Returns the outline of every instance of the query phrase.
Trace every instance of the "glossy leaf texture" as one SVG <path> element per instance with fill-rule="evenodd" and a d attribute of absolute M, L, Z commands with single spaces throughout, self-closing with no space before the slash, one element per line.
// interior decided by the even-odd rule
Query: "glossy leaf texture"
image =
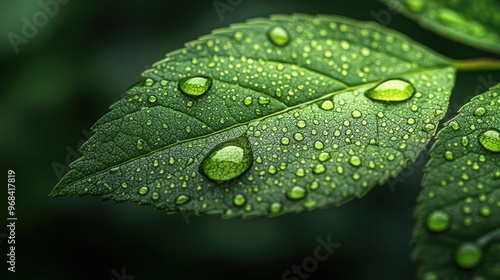
<path fill-rule="evenodd" d="M 399 11 L 411 18 L 419 22 L 420 25 L 444 36 L 463 43 L 485 50 L 500 53 L 500 2 L 496 0 L 480 0 L 476 1 L 458 0 L 380 0 L 389 6 L 392 10 Z"/>
<path fill-rule="evenodd" d="M 143 74 L 145 80 L 129 90 L 126 97 L 112 106 L 112 110 L 94 125 L 95 133 L 81 149 L 84 156 L 71 165 L 72 169 L 52 191 L 52 196 L 75 195 L 91 195 L 113 200 L 150 204 L 159 209 L 200 213 L 221 213 L 226 217 L 241 216 L 245 217 L 275 215 L 341 204 L 355 197 L 361 197 L 375 185 L 395 175 L 424 149 L 447 108 L 454 81 L 455 70 L 446 59 L 426 49 L 400 34 L 372 23 L 359 22 L 339 17 L 295 15 L 284 15 L 237 24 L 186 44 L 185 48 L 171 53 Z"/>
<path fill-rule="evenodd" d="M 500 86 L 498 85 L 489 91 L 474 98 L 460 110 L 459 115 L 448 122 L 445 128 L 438 133 L 437 140 L 431 151 L 431 158 L 426 167 L 422 193 L 419 197 L 415 215 L 417 222 L 414 232 L 414 258 L 420 265 L 418 279 L 500 279 L 500 134 Z"/>

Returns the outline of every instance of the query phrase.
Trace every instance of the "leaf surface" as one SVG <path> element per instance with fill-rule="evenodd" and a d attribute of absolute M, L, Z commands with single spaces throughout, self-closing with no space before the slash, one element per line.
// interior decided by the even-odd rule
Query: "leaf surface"
<path fill-rule="evenodd" d="M 500 129 L 500 87 L 497 85 L 489 91 L 474 98 L 460 110 L 459 115 L 448 122 L 446 127 L 438 133 L 437 140 L 431 151 L 430 160 L 427 165 L 422 192 L 419 197 L 415 215 L 417 221 L 414 233 L 414 259 L 420 264 L 419 279 L 500 279 L 500 137 L 497 133 Z"/>
<path fill-rule="evenodd" d="M 475 1 L 459 0 L 381 0 L 394 10 L 401 11 L 407 16 L 417 21 L 422 26 L 436 32 L 441 35 L 466 44 L 485 50 L 500 53 L 500 3 L 496 0 L 479 0 Z"/>
<path fill-rule="evenodd" d="M 72 169 L 52 191 L 51 196 L 75 195 L 92 195 L 117 201 L 130 201 L 171 211 L 192 211 L 198 213 L 221 213 L 225 216 L 260 216 L 302 211 L 330 205 L 339 205 L 355 197 L 361 197 L 375 185 L 395 175 L 425 148 L 448 105 L 449 95 L 454 83 L 455 70 L 448 60 L 424 48 L 398 33 L 372 23 L 363 23 L 339 17 L 293 15 L 259 19 L 220 30 L 189 43 L 182 49 L 171 53 L 143 74 L 145 80 L 129 90 L 126 97 L 112 106 L 110 111 L 93 126 L 95 133 L 82 147 L 83 157 L 71 164 Z"/>

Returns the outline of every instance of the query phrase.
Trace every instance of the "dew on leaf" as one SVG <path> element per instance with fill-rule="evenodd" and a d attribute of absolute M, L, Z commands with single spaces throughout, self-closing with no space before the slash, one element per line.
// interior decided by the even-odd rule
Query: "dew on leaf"
<path fill-rule="evenodd" d="M 487 150 L 493 152 L 500 152 L 500 134 L 498 131 L 494 130 L 488 130 L 480 134 L 479 139 L 480 144 Z"/>
<path fill-rule="evenodd" d="M 276 214 L 280 213 L 283 209 L 283 207 L 281 203 L 275 202 L 273 203 L 269 206 L 269 210 L 270 214 Z"/>
<path fill-rule="evenodd" d="M 425 1 L 423 0 L 406 0 L 404 1 L 409 10 L 410 10 L 413 12 L 419 13 L 420 12 L 425 8 Z"/>
<path fill-rule="evenodd" d="M 428 217 L 426 221 L 427 228 L 431 231 L 434 232 L 442 232 L 449 228 L 450 224 L 450 216 L 449 214 L 445 212 L 440 210 L 436 210 L 431 213 Z"/>
<path fill-rule="evenodd" d="M 140 189 L 139 187 L 138 193 L 142 195 L 144 195 L 148 193 L 149 191 L 148 187 L 141 187 Z"/>
<path fill-rule="evenodd" d="M 328 100 L 324 101 L 321 105 L 321 108 L 324 110 L 328 111 L 333 109 L 334 107 L 334 105 L 332 101 Z"/>
<path fill-rule="evenodd" d="M 306 195 L 307 193 L 305 189 L 301 187 L 297 186 L 295 186 L 287 190 L 286 195 L 289 199 L 294 200 L 298 200 L 303 199 Z"/>
<path fill-rule="evenodd" d="M 233 204 L 236 206 L 242 206 L 246 203 L 246 199 L 244 195 L 240 194 L 237 194 L 233 199 Z"/>
<path fill-rule="evenodd" d="M 280 47 L 287 45 L 290 41 L 290 36 L 288 32 L 288 31 L 281 27 L 273 27 L 268 33 L 268 37 L 273 44 Z"/>
<path fill-rule="evenodd" d="M 186 203 L 190 201 L 190 197 L 185 195 L 180 195 L 176 198 L 175 202 L 177 205 L 181 205 Z"/>
<path fill-rule="evenodd" d="M 479 117 L 483 116 L 486 112 L 486 109 L 483 107 L 479 107 L 475 110 L 474 115 L 478 117 Z"/>
<path fill-rule="evenodd" d="M 218 145 L 202 160 L 200 167 L 200 172 L 210 179 L 216 182 L 224 182 L 236 178 L 241 175 L 250 168 L 253 162 L 253 153 L 250 147 L 250 144 L 246 137 L 240 137 L 233 140 L 228 141 Z"/>
<path fill-rule="evenodd" d="M 407 100 L 413 96 L 415 89 L 412 84 L 406 81 L 399 79 L 390 79 L 379 84 L 373 88 L 365 92 L 365 95 L 369 98 L 373 100 L 380 101 L 402 101 Z"/>
<path fill-rule="evenodd" d="M 139 139 L 136 144 L 136 148 L 139 150 L 142 150 L 144 147 L 144 141 L 143 139 Z"/>
<path fill-rule="evenodd" d="M 184 78 L 179 81 L 178 86 L 179 90 L 187 95 L 192 96 L 199 96 L 205 94 L 211 87 L 212 83 L 212 79 L 208 77 L 202 76 L 195 76 L 193 77 L 188 77 Z"/>
<path fill-rule="evenodd" d="M 455 253 L 455 262 L 462 268 L 466 269 L 470 269 L 476 267 L 480 263 L 483 254 L 482 250 L 479 246 L 471 242 L 467 242 L 460 245 L 457 249 Z"/>
<path fill-rule="evenodd" d="M 157 100 L 158 99 L 154 96 L 149 96 L 148 101 L 151 103 L 155 103 Z"/>
<path fill-rule="evenodd" d="M 352 156 L 349 160 L 349 162 L 351 165 L 356 167 L 361 165 L 361 159 L 357 156 L 353 155 L 355 156 Z"/>

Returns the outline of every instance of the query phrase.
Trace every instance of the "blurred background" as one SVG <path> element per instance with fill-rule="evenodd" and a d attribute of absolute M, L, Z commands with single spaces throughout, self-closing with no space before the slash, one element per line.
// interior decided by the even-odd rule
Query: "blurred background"
<path fill-rule="evenodd" d="M 375 188 L 363 198 L 354 200 L 341 207 L 270 218 L 224 220 L 217 216 L 184 216 L 180 214 L 168 215 L 153 208 L 128 203 L 102 202 L 96 197 L 79 197 L 49 198 L 48 194 L 59 179 L 68 163 L 79 157 L 78 148 L 88 137 L 90 128 L 127 89 L 141 79 L 140 74 L 167 53 L 182 47 L 185 42 L 193 40 L 216 29 L 257 17 L 267 17 L 272 14 L 304 13 L 309 14 L 335 14 L 366 21 L 375 21 L 402 32 L 439 53 L 455 59 L 499 56 L 477 50 L 438 36 L 376 1 L 360 0 L 345 1 L 299 0 L 217 0 L 218 5 L 229 5 L 230 9 L 216 11 L 213 0 L 157 1 L 150 0 L 134 1 L 60 1 L 59 9 L 25 42 L 11 45 L 11 32 L 21 36 L 25 18 L 31 21 L 43 10 L 38 0 L 1 0 L 0 6 L 0 166 L 6 182 L 8 168 L 16 171 L 16 213 L 18 218 L 16 230 L 16 274 L 9 273 L 5 279 L 104 279 L 127 280 L 138 279 L 281 279 L 284 273 L 313 255 L 319 238 L 341 245 L 313 271 L 301 279 L 414 279 L 415 265 L 410 261 L 411 249 L 412 213 L 419 191 L 425 154 L 389 183 Z M 448 118 L 473 95 L 500 81 L 499 72 L 459 72 Z M 3 237 L 0 244 L 3 275 L 6 267 L 7 242 Z M 6 190 L 0 193 L 2 225 L 6 215 Z M 3 225 L 0 234 L 8 233 Z"/>

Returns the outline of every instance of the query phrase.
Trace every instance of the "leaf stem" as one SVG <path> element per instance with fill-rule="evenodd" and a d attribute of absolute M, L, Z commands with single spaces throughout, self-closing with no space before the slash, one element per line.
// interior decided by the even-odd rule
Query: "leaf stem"
<path fill-rule="evenodd" d="M 489 58 L 476 58 L 478 59 L 462 60 L 457 60 L 453 61 L 453 65 L 460 71 L 468 71 L 489 70 L 500 70 L 500 60 L 493 59 Z"/>

